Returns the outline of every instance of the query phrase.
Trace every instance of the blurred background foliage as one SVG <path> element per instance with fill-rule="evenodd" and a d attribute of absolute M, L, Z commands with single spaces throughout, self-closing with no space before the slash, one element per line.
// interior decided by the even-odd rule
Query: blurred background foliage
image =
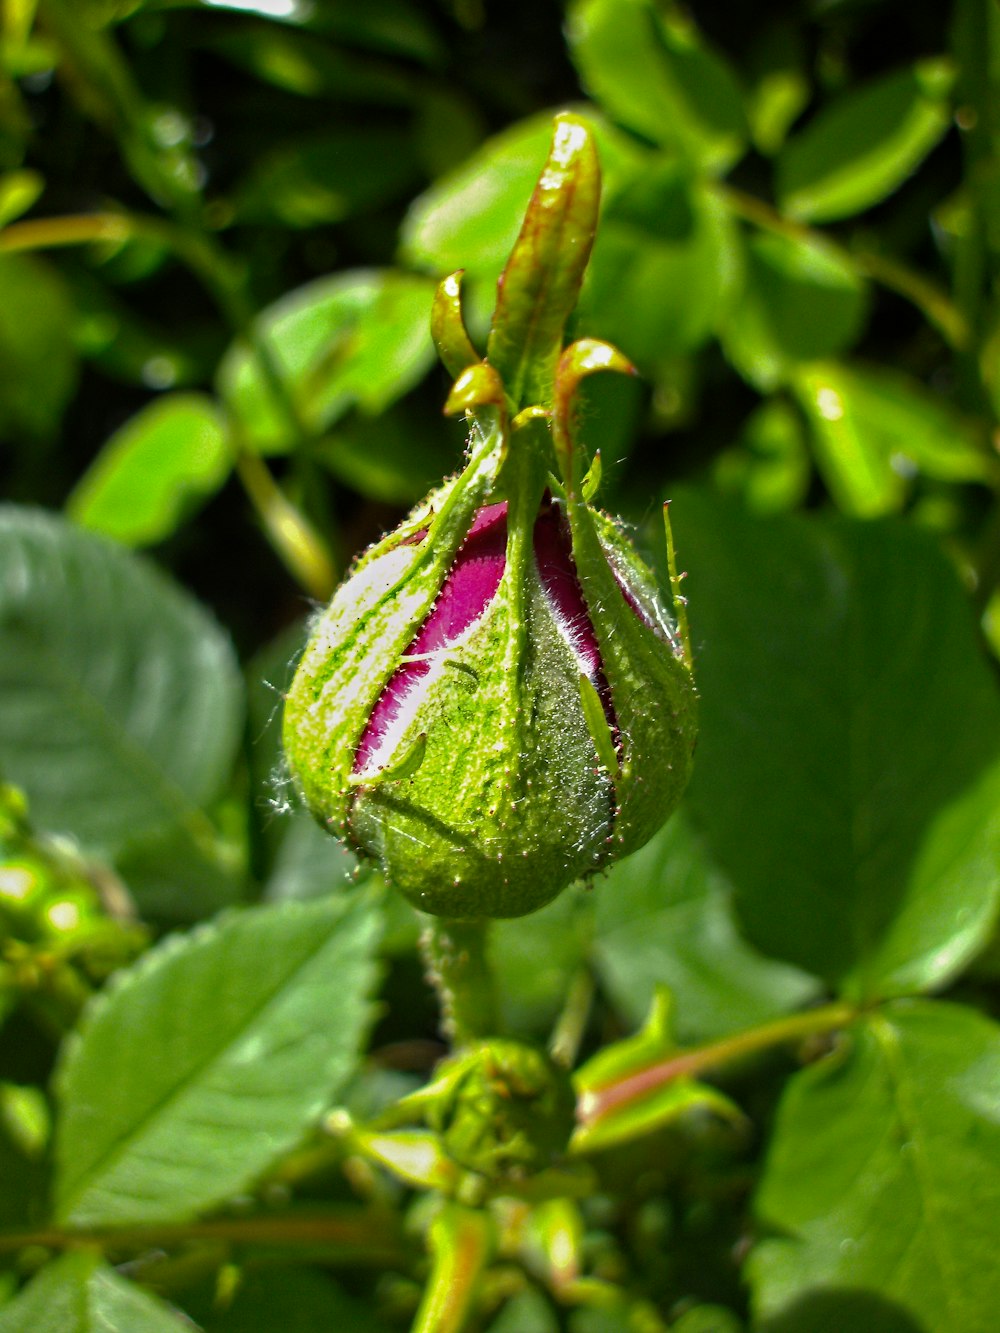
<path fill-rule="evenodd" d="M 73 1169 L 74 1077 L 64 1079 L 54 1166 L 48 1075 L 87 997 L 165 931 L 250 901 L 278 914 L 357 878 L 352 856 L 287 807 L 274 719 L 310 606 L 326 598 L 351 558 L 462 459 L 462 428 L 440 416 L 449 383 L 432 353 L 427 317 L 436 280 L 463 267 L 472 335 L 482 341 L 497 279 L 547 147 L 553 112 L 572 105 L 593 121 L 605 171 L 602 225 L 574 329 L 619 344 L 642 375 L 588 380 L 580 433 L 604 463 L 600 501 L 647 537 L 672 496 L 705 702 L 697 772 L 685 809 L 647 849 L 531 920 L 500 925 L 491 945 L 509 1031 L 544 1037 L 581 967 L 598 988 L 584 1040 L 592 1046 L 641 1024 L 658 983 L 671 987 L 678 1040 L 703 1044 L 781 1017 L 823 994 L 882 1008 L 851 1052 L 796 1074 L 784 1055 L 727 1083 L 762 1131 L 753 1141 L 700 1127 L 682 1143 L 664 1136 L 605 1158 L 587 1219 L 590 1259 L 690 1333 L 737 1330 L 751 1300 L 769 1333 L 840 1329 L 991 1333 L 1000 1280 L 983 1247 L 1000 1214 L 989 1162 L 1000 1101 L 996 921 L 1000 884 L 1000 455 L 1000 11 L 992 1 L 792 0 L 776 5 L 622 0 L 2 0 L 0 42 L 0 487 L 0 773 L 28 794 L 6 793 L 0 834 L 5 860 L 0 996 L 0 1160 L 11 1186 L 0 1219 L 12 1228 L 41 1220 Z M 260 1329 L 267 1309 L 299 1327 L 397 1328 L 415 1302 L 411 1281 L 359 1306 L 315 1273 L 263 1270 L 223 1310 L 206 1297 L 205 1263 L 152 1278 L 212 1330 Z M 415 914 L 388 897 L 378 907 L 385 978 L 376 1049 L 410 1043 L 405 1072 L 354 1063 L 356 1104 L 377 1105 L 406 1089 L 436 1035 L 414 951 Z M 484 1309 L 498 1333 L 564 1327 L 531 1284 Z M 881 1144 L 892 1118 L 941 1165 L 915 1183 Z M 211 1211 L 268 1165 L 254 1149 L 239 1180 L 200 1192 L 197 1211 Z M 951 1087 L 954 1104 L 931 1116 L 902 1106 L 910 1088 Z M 574 1311 L 573 1333 L 623 1328 L 624 1314 Z M 80 1258 L 53 1279 L 90 1291 L 98 1279 Z M 327 1197 L 298 1165 L 277 1183 Z M 106 1284 L 98 1301 L 120 1314 L 131 1298 Z M 288 1123 L 305 1134 L 310 1116 L 294 1102 Z M 122 1222 L 85 1198 L 90 1221 Z M 145 1308 L 128 1327 L 163 1328 Z"/>

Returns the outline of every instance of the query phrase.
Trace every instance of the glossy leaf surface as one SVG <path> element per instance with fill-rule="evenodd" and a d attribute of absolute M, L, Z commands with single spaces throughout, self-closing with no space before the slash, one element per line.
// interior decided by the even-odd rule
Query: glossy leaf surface
<path fill-rule="evenodd" d="M 328 899 L 309 905 L 289 903 L 229 917 L 188 938 L 170 937 L 119 978 L 88 1013 L 77 1038 L 68 1046 L 58 1077 L 60 1111 L 57 1142 L 56 1212 L 61 1221 L 77 1226 L 188 1219 L 249 1187 L 272 1162 L 295 1146 L 353 1072 L 359 1045 L 368 1023 L 375 921 L 369 900 Z"/>
<path fill-rule="evenodd" d="M 749 1265 L 760 1329 L 878 1328 L 897 1333 L 991 1333 L 1000 1296 L 1000 1276 L 992 1255 L 992 1236 L 1000 1222 L 1000 1190 L 994 1165 L 1000 1144 L 1000 1031 L 988 1018 L 954 1004 L 900 1002 L 862 1022 L 845 1037 L 843 1047 L 794 1078 L 784 1098 L 755 1205 L 768 1236 L 758 1244 Z"/>

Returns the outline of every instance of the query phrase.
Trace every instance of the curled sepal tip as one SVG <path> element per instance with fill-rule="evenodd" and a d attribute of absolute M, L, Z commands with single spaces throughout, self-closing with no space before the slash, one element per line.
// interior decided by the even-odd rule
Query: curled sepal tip
<path fill-rule="evenodd" d="M 576 495 L 576 453 L 572 436 L 572 418 L 576 394 L 582 380 L 592 374 L 603 371 L 613 371 L 633 376 L 638 373 L 632 363 L 614 346 L 600 340 L 585 338 L 574 342 L 562 352 L 555 374 L 553 424 L 553 445 L 568 495 Z M 597 483 L 600 478 L 600 469 L 598 464 Z"/>
<path fill-rule="evenodd" d="M 506 386 L 513 412 L 530 403 L 550 405 L 555 367 L 559 357 L 565 324 L 577 300 L 596 231 L 600 194 L 600 170 L 592 132 L 585 121 L 569 112 L 557 115 L 550 154 L 530 200 L 520 232 L 498 285 L 498 296 L 488 342 L 487 358 L 498 370 Z"/>
<path fill-rule="evenodd" d="M 452 387 L 444 407 L 445 415 L 451 416 L 489 406 L 497 407 L 503 417 L 505 413 L 505 403 L 504 386 L 496 370 L 485 362 L 478 362 L 466 367 L 459 375 Z"/>
<path fill-rule="evenodd" d="M 451 376 L 456 379 L 469 367 L 481 360 L 465 328 L 461 307 L 461 281 L 465 270 L 458 270 L 441 281 L 436 291 L 432 307 L 431 320 L 431 332 L 439 357 Z"/>

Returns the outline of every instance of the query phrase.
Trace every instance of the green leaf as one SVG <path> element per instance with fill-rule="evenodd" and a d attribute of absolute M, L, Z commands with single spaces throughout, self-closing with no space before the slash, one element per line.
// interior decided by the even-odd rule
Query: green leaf
<path fill-rule="evenodd" d="M 25 169 L 6 171 L 0 176 L 0 227 L 5 227 L 32 207 L 44 191 L 45 185 L 44 178 L 36 171 Z"/>
<path fill-rule="evenodd" d="M 745 379 L 765 393 L 784 383 L 797 365 L 820 357 L 836 355 L 852 345 L 862 333 L 868 311 L 868 287 L 843 256 L 821 237 L 792 237 L 771 233 L 757 233 L 748 237 L 744 283 L 738 299 L 731 303 L 720 336 L 727 357 Z"/>
<path fill-rule="evenodd" d="M 610 117 L 654 142 L 674 150 L 693 164 L 713 174 L 723 174 L 744 154 L 748 130 L 741 94 L 733 73 L 720 55 L 710 49 L 692 23 L 675 10 L 666 14 L 647 0 L 577 0 L 569 8 L 567 29 L 571 53 L 585 87 Z"/>
<path fill-rule="evenodd" d="M 713 479 L 723 492 L 739 494 L 747 510 L 761 515 L 795 510 L 806 499 L 811 477 L 810 457 L 806 447 L 804 425 L 801 415 L 790 402 L 781 397 L 774 397 L 761 403 L 745 421 L 735 444 L 716 458 L 712 468 Z"/>
<path fill-rule="evenodd" d="M 249 178 L 238 188 L 236 211 L 241 221 L 276 221 L 294 229 L 333 223 L 375 209 L 413 186 L 419 176 L 409 136 L 400 130 L 377 127 L 352 126 L 326 129 L 320 134 L 299 139 L 259 158 Z"/>
<path fill-rule="evenodd" d="M 564 1003 L 575 973 L 585 963 L 593 929 L 593 895 L 580 888 L 571 888 L 532 915 L 528 930 L 523 920 L 498 920 L 492 923 L 488 939 L 488 957 L 504 1031 L 511 1031 L 523 1036 L 544 1039 L 555 1022 Z"/>
<path fill-rule="evenodd" d="M 984 943 L 994 925 L 1000 886 L 1000 696 L 980 648 L 973 618 L 954 573 L 928 535 L 900 523 L 760 521 L 687 493 L 671 508 L 679 549 L 692 572 L 688 593 L 702 706 L 699 751 L 689 798 L 711 853 L 731 878 L 748 935 L 759 948 L 842 985 L 849 995 L 884 995 L 939 986 L 958 973 Z"/>
<path fill-rule="evenodd" d="M 53 435 L 77 386 L 77 360 L 72 340 L 73 310 L 63 282 L 47 264 L 24 255 L 0 255 L 0 366 L 0 439 L 12 439 L 24 434 L 40 440 Z"/>
<path fill-rule="evenodd" d="M 985 481 L 997 474 L 996 463 L 972 422 L 961 417 L 946 402 L 906 376 L 891 369 L 826 363 L 802 367 L 794 377 L 794 389 L 811 425 L 817 463 L 833 498 L 844 511 L 865 518 L 900 509 L 911 477 L 917 473 L 945 481 Z"/>
<path fill-rule="evenodd" d="M 606 202 L 577 319 L 577 327 L 615 344 L 641 366 L 657 366 L 664 358 L 697 348 L 711 336 L 739 282 L 741 239 L 725 204 L 701 182 L 691 179 L 684 169 L 658 155 L 629 177 Z"/>
<path fill-rule="evenodd" d="M 162 1302 L 132 1283 L 121 1278 L 94 1253 L 82 1251 L 68 1254 L 43 1268 L 17 1298 L 0 1310 L 0 1333 L 107 1333 L 111 1330 L 126 1330 L 130 1333 L 181 1333 L 193 1325 Z"/>
<path fill-rule="evenodd" d="M 859 88 L 852 88 L 820 111 L 804 130 L 787 141 L 777 159 L 778 196 L 782 211 L 794 218 L 815 222 L 827 222 L 857 214 L 889 196 L 910 176 L 946 132 L 952 119 L 947 98 L 954 73 L 946 60 L 924 60 Z"/>
<path fill-rule="evenodd" d="M 488 1326 L 487 1333 L 558 1333 L 560 1326 L 559 1319 L 551 1305 L 537 1289 L 530 1287 L 513 1295 L 503 1306 L 499 1314 Z"/>
<path fill-rule="evenodd" d="M 334 898 L 310 904 L 287 903 L 230 916 L 187 937 L 170 937 L 115 980 L 87 1011 L 79 1032 L 66 1049 L 56 1080 L 60 1107 L 56 1144 L 55 1212 L 64 1225 L 89 1226 L 183 1220 L 219 1204 L 251 1186 L 270 1165 L 294 1147 L 350 1078 L 371 1012 L 366 997 L 372 986 L 376 917 L 371 900 Z"/>
<path fill-rule="evenodd" d="M 282 1333 L 317 1333 L 319 1329 L 337 1333 L 386 1333 L 387 1327 L 371 1309 L 372 1302 L 349 1296 L 324 1275 L 313 1269 L 299 1265 L 293 1269 L 251 1269 L 245 1273 L 231 1305 L 202 1319 L 206 1333 L 265 1333 L 280 1329 Z"/>
<path fill-rule="evenodd" d="M 162 927 L 177 928 L 195 923 L 244 900 L 247 894 L 242 857 L 212 829 L 195 830 L 183 824 L 173 824 L 125 840 L 115 855 L 115 869 L 126 884 L 141 918 Z"/>
<path fill-rule="evenodd" d="M 1000 1029 L 986 1017 L 956 1005 L 904 1001 L 872 1014 L 844 1039 L 845 1047 L 798 1075 L 786 1089 L 756 1202 L 757 1212 L 778 1234 L 757 1244 L 748 1266 L 761 1333 L 829 1329 L 932 1330 L 936 1333 L 993 1333 L 1000 1296 L 1000 1269 L 995 1261 L 994 1237 L 1000 1225 L 1000 1114 Z"/>
<path fill-rule="evenodd" d="M 66 503 L 69 515 L 82 526 L 103 533 L 131 546 L 153 544 L 172 534 L 193 507 L 217 491 L 231 472 L 232 455 L 223 418 L 212 400 L 203 395 L 178 393 L 165 396 L 142 409 L 109 439 Z"/>
<path fill-rule="evenodd" d="M 428 279 L 392 270 L 352 270 L 315 281 L 286 295 L 258 316 L 259 337 L 269 346 L 296 409 L 308 429 L 322 434 L 353 405 L 368 413 L 377 414 L 416 384 L 434 360 L 429 325 L 434 286 Z M 229 350 L 218 369 L 219 392 L 237 420 L 241 439 L 253 448 L 268 452 L 289 450 L 294 439 L 286 416 L 256 358 L 239 342 Z"/>
<path fill-rule="evenodd" d="M 730 884 L 708 858 L 682 808 L 645 847 L 611 868 L 595 890 L 594 959 L 601 981 L 627 1020 L 633 1025 L 644 1021 L 658 985 L 667 985 L 676 1003 L 675 1027 L 684 1043 L 709 1040 L 768 1020 L 800 1006 L 816 994 L 816 982 L 795 969 L 764 958 L 740 939 L 732 917 Z"/>
<path fill-rule="evenodd" d="M 424 497 L 435 483 L 459 465 L 463 441 L 460 431 L 429 414 L 414 411 L 410 402 L 405 400 L 373 418 L 353 412 L 338 423 L 316 450 L 317 458 L 333 476 L 366 498 L 393 505 L 411 506 Z"/>
<path fill-rule="evenodd" d="M 183 824 L 195 837 L 212 833 L 200 808 L 217 795 L 230 770 L 241 726 L 242 688 L 229 641 L 203 609 L 151 565 L 129 552 L 45 512 L 8 506 L 0 510 L 0 770 L 26 790 L 39 826 L 74 834 L 89 848 L 109 854 L 143 833 Z"/>
<path fill-rule="evenodd" d="M 341 103 L 386 107 L 407 106 L 413 101 L 418 86 L 407 72 L 383 60 L 336 45 L 326 38 L 301 32 L 281 32 L 275 28 L 241 26 L 220 30 L 201 39 L 205 46 L 242 68 L 248 70 L 259 80 L 305 98 L 332 98 Z"/>

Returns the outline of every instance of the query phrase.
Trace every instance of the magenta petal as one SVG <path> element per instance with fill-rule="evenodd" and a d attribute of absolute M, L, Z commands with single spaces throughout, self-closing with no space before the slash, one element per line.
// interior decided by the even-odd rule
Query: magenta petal
<path fill-rule="evenodd" d="M 540 581 L 561 631 L 577 658 L 581 672 L 589 678 L 597 691 L 609 723 L 614 729 L 616 722 L 609 687 L 603 670 L 599 646 L 584 598 L 573 558 L 568 528 L 553 505 L 548 505 L 540 514 L 534 526 L 533 547 Z"/>
<path fill-rule="evenodd" d="M 406 656 L 418 656 L 446 649 L 481 618 L 498 590 L 504 571 L 506 554 L 507 506 L 505 502 L 484 507 L 479 511 L 444 583 L 434 607 L 418 633 L 406 650 Z M 405 662 L 397 668 L 372 711 L 356 752 L 353 768 L 355 773 L 367 770 L 379 754 L 418 684 L 432 669 L 429 661 Z"/>
<path fill-rule="evenodd" d="M 536 521 L 533 536 L 534 553 L 540 580 L 562 632 L 578 658 L 583 672 L 594 681 L 602 670 L 599 648 L 581 590 L 567 535 L 563 529 L 556 511 L 550 506 L 541 513 Z"/>

